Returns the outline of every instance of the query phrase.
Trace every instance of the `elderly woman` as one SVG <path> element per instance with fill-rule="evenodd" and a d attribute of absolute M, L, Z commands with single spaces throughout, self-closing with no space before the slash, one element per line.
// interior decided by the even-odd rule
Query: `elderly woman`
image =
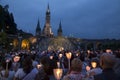
<path fill-rule="evenodd" d="M 63 80 L 82 80 L 83 79 L 83 75 L 81 73 L 82 67 L 82 63 L 80 59 L 76 58 L 74 58 L 71 63 L 71 68 L 68 74 L 63 77 Z"/>

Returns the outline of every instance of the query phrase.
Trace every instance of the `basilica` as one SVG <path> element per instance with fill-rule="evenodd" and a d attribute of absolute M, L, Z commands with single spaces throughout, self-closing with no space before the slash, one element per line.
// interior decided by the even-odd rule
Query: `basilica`
<path fill-rule="evenodd" d="M 59 23 L 57 32 L 57 36 L 55 36 L 52 30 L 52 27 L 50 21 L 50 17 L 51 19 L 49 4 L 46 11 L 45 24 L 42 30 L 40 27 L 40 23 L 38 19 L 38 21 L 36 29 L 36 33 L 35 36 L 37 40 L 36 43 L 37 41 L 37 47 L 36 48 L 40 49 L 38 50 L 43 50 L 47 49 L 52 50 L 50 49 L 54 50 L 52 49 L 57 50 L 59 49 L 62 48 L 68 49 L 69 47 L 69 49 L 73 48 L 73 46 L 69 40 L 63 36 L 62 26 L 61 22 Z"/>
<path fill-rule="evenodd" d="M 51 16 L 50 15 L 50 9 L 48 4 L 48 7 L 46 11 L 45 25 L 44 26 L 43 30 L 41 30 L 40 25 L 39 19 L 38 21 L 36 29 L 36 35 L 37 37 L 41 36 L 48 37 L 54 37 L 54 33 L 53 33 L 50 21 Z M 60 21 L 59 27 L 57 31 L 57 36 L 62 36 L 62 28 L 61 23 Z"/>
<path fill-rule="evenodd" d="M 114 49 L 118 49 L 120 44 L 120 40 L 115 40 L 103 39 L 99 40 L 93 39 L 83 39 L 72 37 L 67 37 L 63 36 L 63 33 L 61 21 L 60 22 L 58 26 L 57 32 L 57 36 L 53 33 L 51 24 L 50 19 L 51 21 L 51 14 L 49 5 L 48 4 L 45 16 L 45 23 L 43 29 L 41 29 L 39 20 L 38 20 L 35 31 L 35 35 L 31 34 L 32 33 L 25 32 L 22 30 L 17 28 L 17 24 L 15 22 L 13 14 L 8 11 L 9 6 L 8 5 L 4 6 L 0 5 L 0 52 L 9 51 L 27 50 L 36 50 L 40 51 L 45 50 L 60 50 L 58 49 L 73 50 L 78 49 L 83 50 L 92 49 L 90 50 L 103 49 L 109 48 Z"/>

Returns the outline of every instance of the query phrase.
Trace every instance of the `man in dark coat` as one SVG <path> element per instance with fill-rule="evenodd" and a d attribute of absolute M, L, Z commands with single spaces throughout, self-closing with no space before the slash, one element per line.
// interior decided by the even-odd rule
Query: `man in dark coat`
<path fill-rule="evenodd" d="M 110 54 L 106 53 L 105 53 L 101 55 L 100 60 L 100 64 L 103 69 L 103 72 L 100 74 L 94 76 L 94 80 L 120 80 L 116 74 L 115 73 L 113 69 L 113 67 L 115 63 L 115 61 L 116 61 L 114 56 Z"/>

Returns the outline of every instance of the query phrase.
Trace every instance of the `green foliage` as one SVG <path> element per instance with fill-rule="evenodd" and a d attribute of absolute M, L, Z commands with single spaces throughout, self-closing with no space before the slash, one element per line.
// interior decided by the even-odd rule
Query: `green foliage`
<path fill-rule="evenodd" d="M 0 32 L 0 44 L 7 43 L 7 34 L 4 32 Z"/>

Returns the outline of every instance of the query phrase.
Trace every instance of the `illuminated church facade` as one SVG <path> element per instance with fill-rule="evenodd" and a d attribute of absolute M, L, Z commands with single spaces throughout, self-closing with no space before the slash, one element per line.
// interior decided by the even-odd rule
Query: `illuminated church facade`
<path fill-rule="evenodd" d="M 54 32 L 53 34 L 51 23 L 50 22 L 51 18 L 49 4 L 46 11 L 45 24 L 43 28 L 44 29 L 41 29 L 39 19 L 37 24 L 35 36 L 39 37 L 42 36 L 51 38 L 54 37 Z M 62 36 L 62 28 L 61 23 L 60 21 L 59 27 L 57 31 L 57 36 Z"/>

